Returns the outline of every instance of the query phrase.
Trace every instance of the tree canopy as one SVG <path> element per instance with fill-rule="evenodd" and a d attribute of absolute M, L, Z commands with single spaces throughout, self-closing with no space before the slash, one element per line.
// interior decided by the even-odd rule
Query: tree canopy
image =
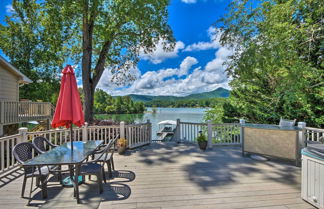
<path fill-rule="evenodd" d="M 100 89 L 95 90 L 94 99 L 94 113 L 99 114 L 135 114 L 144 113 L 145 109 L 144 103 L 142 102 L 133 102 L 129 96 L 123 96 L 113 97 L 104 91 Z"/>
<path fill-rule="evenodd" d="M 129 70 L 138 62 L 140 52 L 152 52 L 162 39 L 165 50 L 172 49 L 175 41 L 168 23 L 168 0 L 84 0 L 80 1 L 68 0 L 13 0 L 14 13 L 6 19 L 7 25 L 1 25 L 1 48 L 6 55 L 10 57 L 12 62 L 27 75 L 34 71 L 38 74 L 42 72 L 55 80 L 57 76 L 57 69 L 62 69 L 64 63 L 76 64 L 81 67 L 84 96 L 85 117 L 86 121 L 91 122 L 93 118 L 94 91 L 105 69 L 111 70 L 113 75 L 112 81 L 120 85 L 126 80 L 134 79 Z M 34 78 L 38 81 L 43 79 Z"/>
<path fill-rule="evenodd" d="M 226 64 L 228 74 L 231 78 L 230 85 L 232 89 L 229 102 L 224 104 L 221 113 L 223 121 L 230 121 L 240 118 L 246 118 L 249 122 L 270 123 L 277 123 L 281 117 L 304 121 L 313 126 L 324 127 L 324 72 L 323 68 L 324 32 L 323 22 L 324 10 L 323 0 L 295 0 L 279 1 L 266 0 L 257 4 L 253 1 L 247 0 L 235 0 L 230 3 L 226 16 L 219 20 L 223 32 L 221 38 L 222 45 L 234 48 L 235 53 Z"/>
<path fill-rule="evenodd" d="M 81 58 L 82 78 L 83 87 L 85 98 L 85 117 L 86 121 L 91 122 L 93 118 L 93 112 L 94 92 L 104 70 L 107 68 L 112 71 L 113 75 L 112 80 L 117 84 L 123 83 L 123 81 L 132 79 L 133 77 L 129 70 L 138 62 L 138 57 L 140 52 L 152 52 L 160 40 L 164 40 L 165 50 L 174 47 L 174 40 L 171 29 L 167 23 L 168 17 L 167 7 L 169 2 L 168 0 L 95 0 L 91 1 L 87 0 L 79 1 L 68 0 L 64 1 L 58 0 L 46 0 L 43 5 L 44 17 L 50 35 L 54 38 L 62 38 L 60 41 L 66 43 L 77 63 Z"/>
<path fill-rule="evenodd" d="M 64 57 L 62 53 L 63 44 L 54 44 L 50 37 L 46 35 L 46 31 L 41 27 L 42 17 L 42 13 L 39 12 L 41 6 L 32 1 L 18 1 L 14 0 L 12 5 L 14 10 L 10 15 L 5 17 L 5 24 L 0 24 L 0 49 L 10 58 L 10 62 L 31 79 L 33 83 L 20 87 L 20 98 L 24 99 L 48 101 L 55 104 L 59 89 L 58 71 L 63 68 Z"/>

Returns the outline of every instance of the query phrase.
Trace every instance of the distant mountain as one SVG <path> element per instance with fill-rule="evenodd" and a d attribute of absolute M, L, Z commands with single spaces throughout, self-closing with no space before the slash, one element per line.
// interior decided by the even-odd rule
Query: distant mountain
<path fill-rule="evenodd" d="M 230 91 L 221 87 L 209 92 L 208 92 L 193 94 L 186 96 L 181 97 L 173 96 L 155 96 L 141 95 L 131 94 L 129 95 L 133 101 L 149 102 L 153 100 L 165 101 L 166 100 L 174 100 L 172 101 L 179 100 L 186 100 L 195 99 L 197 100 L 202 99 L 217 98 L 221 97 L 224 98 L 229 97 Z"/>

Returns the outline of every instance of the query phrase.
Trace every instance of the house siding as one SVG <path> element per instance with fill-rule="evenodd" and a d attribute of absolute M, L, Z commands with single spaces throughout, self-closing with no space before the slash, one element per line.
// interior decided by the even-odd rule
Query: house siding
<path fill-rule="evenodd" d="M 18 82 L 19 78 L 4 68 L 4 67 L 0 65 L 0 100 L 4 100 L 17 101 L 19 100 L 19 86 Z"/>

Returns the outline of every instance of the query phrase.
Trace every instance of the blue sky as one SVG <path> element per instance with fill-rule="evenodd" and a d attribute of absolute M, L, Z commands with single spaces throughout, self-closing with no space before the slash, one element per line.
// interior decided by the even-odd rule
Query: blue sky
<path fill-rule="evenodd" d="M 98 87 L 113 95 L 124 95 L 132 93 L 150 95 L 175 95 L 180 96 L 214 90 L 219 87 L 223 87 L 228 88 L 228 81 L 223 63 L 232 52 L 232 50 L 219 45 L 219 30 L 212 24 L 225 13 L 225 9 L 229 2 L 225 0 L 172 0 L 169 8 L 169 23 L 177 41 L 175 49 L 171 52 L 163 52 L 161 43 L 157 46 L 157 50 L 152 54 L 140 54 L 141 59 L 137 66 L 132 71 L 136 76 L 137 79 L 125 86 L 116 86 L 111 81 L 111 74 L 108 69 L 104 73 L 98 85 Z M 11 0 L 2 0 L 0 3 L 0 18 L 3 22 L 5 14 L 9 13 Z"/>

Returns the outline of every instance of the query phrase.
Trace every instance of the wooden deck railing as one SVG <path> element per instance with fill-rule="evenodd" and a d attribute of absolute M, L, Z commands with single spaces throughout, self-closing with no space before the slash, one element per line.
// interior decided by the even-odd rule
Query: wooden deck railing
<path fill-rule="evenodd" d="M 148 121 L 147 123 L 137 124 L 131 124 L 127 125 L 122 121 L 120 125 L 104 126 L 88 126 L 86 125 L 80 128 L 73 128 L 73 136 L 75 141 L 103 140 L 107 143 L 118 135 L 122 138 L 127 138 L 129 148 L 135 148 L 152 142 L 152 132 L 151 123 Z M 209 146 L 216 145 L 240 145 L 242 142 L 241 131 L 241 125 L 238 123 L 218 124 L 206 123 L 201 123 L 183 122 L 178 119 L 175 134 L 175 140 L 191 142 L 195 142 L 200 133 L 205 134 L 209 142 Z M 12 148 L 18 143 L 26 141 L 30 141 L 37 136 L 44 136 L 52 142 L 59 145 L 60 144 L 70 141 L 70 129 L 55 129 L 44 131 L 32 132 L 28 132 L 26 128 L 19 128 L 19 134 L 0 138 L 0 173 L 9 169 L 15 166 L 16 162 L 12 155 Z M 320 129 L 307 127 L 302 127 L 299 132 L 300 133 L 299 137 L 302 144 L 305 140 L 314 141 L 324 141 L 324 129 Z"/>
<path fill-rule="evenodd" d="M 131 124 L 127 125 L 123 122 L 120 123 L 120 125 L 102 126 L 90 126 L 86 125 L 80 128 L 73 128 L 73 141 L 104 140 L 105 145 L 119 134 L 120 138 L 126 138 L 128 142 L 128 148 L 134 148 L 151 143 L 151 123 L 148 121 L 147 123 L 137 124 Z M 0 138 L 0 174 L 16 166 L 16 161 L 12 154 L 12 149 L 17 143 L 23 142 L 30 141 L 37 136 L 43 136 L 48 139 L 53 143 L 59 145 L 70 141 L 70 129 L 53 129 L 44 131 L 30 132 L 27 131 L 27 128 L 19 128 L 19 134 L 4 137 Z"/>
<path fill-rule="evenodd" d="M 179 133 L 179 135 L 178 137 L 180 141 L 193 142 L 197 141 L 196 140 L 196 139 L 200 133 L 205 133 L 203 134 L 207 135 L 207 123 L 197 123 L 187 122 L 183 122 L 179 121 L 177 126 L 176 128 Z"/>
<path fill-rule="evenodd" d="M 151 143 L 151 125 L 149 122 L 147 123 L 127 125 L 125 127 L 125 137 L 128 141 L 128 144 L 129 148 L 133 148 L 145 145 Z"/>
<path fill-rule="evenodd" d="M 320 142 L 324 143 L 324 129 L 320 129 L 308 127 L 306 127 L 304 133 L 305 131 L 305 140 L 308 141 Z"/>
<path fill-rule="evenodd" d="M 51 118 L 52 113 L 51 104 L 52 103 L 44 102 L 35 102 L 21 101 L 23 102 L 15 101 L 6 101 L 0 100 L 0 124 L 9 124 L 23 122 L 38 120 L 43 120 Z"/>
<path fill-rule="evenodd" d="M 4 172 L 12 168 L 16 165 L 16 161 L 12 154 L 12 148 L 17 144 L 23 141 L 22 140 L 21 134 L 15 134 L 17 135 L 13 135 L 0 138 L 0 173 Z"/>
<path fill-rule="evenodd" d="M 212 129 L 212 144 L 225 145 L 241 144 L 240 135 L 240 124 L 236 123 L 227 123 L 223 124 L 214 124 L 210 125 L 212 126 L 211 131 Z"/>
<path fill-rule="evenodd" d="M 195 142 L 199 134 L 203 134 L 207 137 L 211 144 L 224 145 L 230 145 L 241 144 L 240 135 L 240 123 L 226 123 L 222 124 L 202 123 L 183 122 L 179 120 L 177 120 L 176 135 L 177 140 L 182 141 L 191 142 Z"/>

